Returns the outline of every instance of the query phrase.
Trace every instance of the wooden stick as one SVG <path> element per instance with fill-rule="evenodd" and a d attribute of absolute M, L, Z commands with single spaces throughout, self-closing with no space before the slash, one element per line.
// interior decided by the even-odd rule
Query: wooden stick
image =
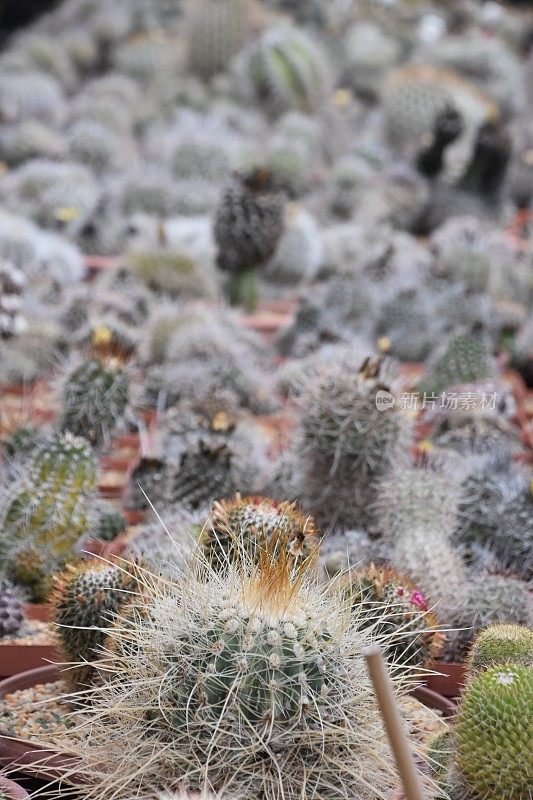
<path fill-rule="evenodd" d="M 379 645 L 372 645 L 362 652 L 365 658 L 387 734 L 390 742 L 407 800 L 425 800 L 422 785 L 396 703 L 390 678 Z"/>

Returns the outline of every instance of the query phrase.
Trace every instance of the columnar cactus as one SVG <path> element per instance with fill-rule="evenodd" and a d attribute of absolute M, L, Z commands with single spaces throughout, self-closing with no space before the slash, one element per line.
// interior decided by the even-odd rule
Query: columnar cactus
<path fill-rule="evenodd" d="M 464 691 L 455 726 L 456 751 L 455 760 L 457 769 L 475 798 L 497 800 L 529 800 L 533 780 L 532 734 L 533 704 L 533 670 L 531 666 L 510 663 L 489 668 L 473 677 Z"/>
<path fill-rule="evenodd" d="M 377 481 L 385 475 L 394 464 L 402 463 L 406 456 L 406 449 L 410 436 L 409 420 L 402 412 L 395 409 L 394 369 L 390 363 L 367 359 L 362 363 L 356 362 L 349 352 L 342 351 L 329 364 L 319 366 L 301 394 L 298 445 L 300 468 L 301 495 L 304 507 L 316 516 L 321 526 L 363 527 L 376 525 L 374 506 L 377 499 Z M 379 407 L 380 397 L 384 399 L 386 405 Z"/>
<path fill-rule="evenodd" d="M 390 663 L 422 667 L 438 656 L 442 648 L 443 635 L 438 632 L 439 623 L 436 616 L 429 611 L 427 602 L 422 592 L 408 579 L 388 567 L 381 567 L 372 564 L 359 571 L 349 572 L 343 580 L 346 592 L 354 607 L 362 611 L 361 620 L 368 614 L 368 623 L 378 635 L 386 636 L 388 643 L 386 655 Z"/>
<path fill-rule="evenodd" d="M 220 269 L 230 275 L 228 290 L 230 302 L 243 304 L 252 311 L 257 302 L 256 291 L 256 268 L 264 265 L 273 254 L 283 231 L 285 207 L 283 194 L 276 188 L 268 171 L 257 169 L 248 174 L 234 176 L 224 190 L 215 218 L 214 234 L 218 250 L 217 262 Z"/>
<path fill-rule="evenodd" d="M 9 636 L 17 633 L 22 626 L 24 618 L 22 608 L 22 603 L 16 594 L 14 586 L 7 580 L 0 580 L 0 640 L 5 636 Z"/>
<path fill-rule="evenodd" d="M 106 637 L 106 628 L 111 625 L 115 616 L 124 604 L 134 602 L 138 588 L 138 578 L 130 571 L 131 566 L 113 565 L 103 561 L 81 563 L 76 566 L 67 566 L 63 572 L 55 576 L 50 601 L 52 605 L 54 621 L 57 627 L 56 633 L 62 658 L 71 667 L 65 671 L 65 677 L 74 688 L 85 688 L 94 673 L 93 660 L 98 658 Z"/>
<path fill-rule="evenodd" d="M 279 545 L 289 547 L 293 554 L 305 556 L 310 555 L 317 546 L 316 530 L 313 518 L 305 516 L 299 512 L 294 503 L 280 502 L 259 496 L 248 496 L 242 497 L 238 492 L 233 499 L 216 501 L 213 505 L 210 516 L 204 527 L 200 541 L 209 562 L 215 566 L 227 566 L 235 557 L 239 557 L 243 548 L 258 558 L 262 550 L 273 550 Z"/>
<path fill-rule="evenodd" d="M 283 549 L 274 560 L 266 557 L 256 566 L 247 559 L 225 572 L 212 571 L 207 564 L 199 564 L 197 574 L 189 572 L 184 579 L 155 586 L 141 619 L 134 607 L 110 628 L 102 681 L 89 696 L 88 720 L 91 730 L 91 747 L 78 746 L 87 783 L 84 789 L 91 800 L 103 800 L 119 779 L 126 792 L 177 788 L 185 781 L 193 791 L 207 785 L 215 792 L 228 791 L 228 776 L 234 796 L 259 796 L 272 800 L 282 791 L 287 800 L 295 800 L 307 794 L 331 800 L 339 795 L 367 800 L 383 793 L 385 797 L 396 780 L 374 696 L 361 653 L 370 639 L 332 585 L 322 586 Z M 405 684 L 401 668 L 392 676 L 398 689 Z"/>
<path fill-rule="evenodd" d="M 110 434 L 124 419 L 130 403 L 132 393 L 130 377 L 127 367 L 112 358 L 95 358 L 84 360 L 74 365 L 65 376 L 62 389 L 62 407 L 60 421 L 62 429 L 79 436 L 84 436 L 95 445 L 101 446 L 109 442 Z"/>
<path fill-rule="evenodd" d="M 471 674 L 502 664 L 510 662 L 527 666 L 533 665 L 533 630 L 524 626 L 508 624 L 490 626 L 479 633 L 470 651 L 468 659 L 469 670 Z"/>
<path fill-rule="evenodd" d="M 248 0 L 200 0 L 193 11 L 188 42 L 188 63 L 191 71 L 206 80 L 227 69 L 231 61 L 245 43 L 247 31 Z"/>

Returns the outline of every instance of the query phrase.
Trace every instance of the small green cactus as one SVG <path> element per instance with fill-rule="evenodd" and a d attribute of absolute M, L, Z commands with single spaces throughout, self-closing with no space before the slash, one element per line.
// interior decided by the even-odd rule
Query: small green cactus
<path fill-rule="evenodd" d="M 422 389 L 430 393 L 438 394 L 450 388 L 463 385 L 474 384 L 493 377 L 494 369 L 491 356 L 486 338 L 481 334 L 457 331 L 429 357 L 426 374 L 423 380 Z"/>
<path fill-rule="evenodd" d="M 126 257 L 127 262 L 131 269 L 153 290 L 181 298 L 215 297 L 217 291 L 216 276 L 206 265 L 202 265 L 186 255 L 167 247 L 163 246 L 158 248 L 131 250 Z"/>
<path fill-rule="evenodd" d="M 65 672 L 66 679 L 77 689 L 86 687 L 94 671 L 91 661 L 97 659 L 106 637 L 106 627 L 112 623 L 114 615 L 135 596 L 138 586 L 137 578 L 126 567 L 111 564 L 103 562 L 83 562 L 75 566 L 67 566 L 63 572 L 54 577 L 53 590 L 50 597 L 54 621 L 57 626 L 57 637 L 63 659 L 71 665 L 77 664 Z"/>
<path fill-rule="evenodd" d="M 82 361 L 69 370 L 65 377 L 62 390 L 62 407 L 60 419 L 61 428 L 78 436 L 84 436 L 97 447 L 109 443 L 110 434 L 123 420 L 130 404 L 132 391 L 128 368 L 115 359 L 94 357 Z"/>
<path fill-rule="evenodd" d="M 188 63 L 190 70 L 204 80 L 208 80 L 218 73 L 226 70 L 234 56 L 239 52 L 246 40 L 247 28 L 248 0 L 199 0 L 192 16 L 190 34 L 188 40 Z"/>
<path fill-rule="evenodd" d="M 471 649 L 468 660 L 469 669 L 472 674 L 501 664 L 511 662 L 528 666 L 533 666 L 533 631 L 524 626 L 509 624 L 491 626 L 480 632 Z"/>
<path fill-rule="evenodd" d="M 457 716 L 455 728 L 457 769 L 476 798 L 486 800 L 529 800 L 533 783 L 533 667 L 510 663 L 505 665 L 492 667 L 474 676 L 465 689 Z"/>
<path fill-rule="evenodd" d="M 114 539 L 127 528 L 127 523 L 125 518 L 120 509 L 107 500 L 99 500 L 94 503 L 93 514 L 94 519 L 92 529 L 97 538 L 108 542 Z"/>

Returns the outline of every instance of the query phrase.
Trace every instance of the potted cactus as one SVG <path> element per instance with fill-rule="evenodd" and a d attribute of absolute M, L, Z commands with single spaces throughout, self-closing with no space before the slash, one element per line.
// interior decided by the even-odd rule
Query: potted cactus
<path fill-rule="evenodd" d="M 23 604 L 11 583 L 5 579 L 0 581 L 0 678 L 11 676 L 27 670 L 43 666 L 44 662 L 53 660 L 56 654 L 51 635 L 42 623 L 30 621 L 25 618 Z"/>

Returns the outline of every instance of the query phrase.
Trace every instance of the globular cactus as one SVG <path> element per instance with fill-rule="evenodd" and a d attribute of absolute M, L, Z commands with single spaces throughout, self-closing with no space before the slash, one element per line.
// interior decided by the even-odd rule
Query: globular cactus
<path fill-rule="evenodd" d="M 106 637 L 106 628 L 112 624 L 114 616 L 118 614 L 122 606 L 135 600 L 139 585 L 137 576 L 131 571 L 132 565 L 111 564 L 102 562 L 83 562 L 75 566 L 67 566 L 64 571 L 54 577 L 50 602 L 62 659 L 66 662 L 65 678 L 74 689 L 86 689 L 94 672 L 91 662 L 99 656 Z"/>
<path fill-rule="evenodd" d="M 244 304 L 250 311 L 254 309 L 257 302 L 256 269 L 264 265 L 273 254 L 283 231 L 285 207 L 284 196 L 276 187 L 269 172 L 261 169 L 255 169 L 250 173 L 242 175 L 235 175 L 224 190 L 215 216 L 214 235 L 218 250 L 217 261 L 219 268 L 230 275 L 227 291 L 231 302 Z"/>
<path fill-rule="evenodd" d="M 296 286 L 306 283 L 310 283 L 315 277 L 323 261 L 324 252 L 322 239 L 319 228 L 314 218 L 305 211 L 295 206 L 288 209 L 285 228 L 272 257 L 266 266 L 264 272 L 265 280 L 277 286 L 282 285 Z"/>
<path fill-rule="evenodd" d="M 10 461 L 14 460 L 18 461 L 25 458 L 43 443 L 45 437 L 39 429 L 29 426 L 25 426 L 16 429 L 4 436 L 0 444 L 5 455 Z"/>
<path fill-rule="evenodd" d="M 0 154 L 3 160 L 11 166 L 16 166 L 28 160 L 36 158 L 52 159 L 62 157 L 65 152 L 63 138 L 49 126 L 37 120 L 29 119 L 9 127 L 0 134 Z"/>
<path fill-rule="evenodd" d="M 343 349 L 325 364 L 318 366 L 316 372 L 305 385 L 300 400 L 300 413 L 298 437 L 298 453 L 302 503 L 304 507 L 314 514 L 322 527 L 373 527 L 375 523 L 374 507 L 377 497 L 376 482 L 386 474 L 394 464 L 403 462 L 410 435 L 409 418 L 395 408 L 396 379 L 393 365 L 389 362 L 368 358 L 361 362 L 352 355 L 351 348 Z M 380 397 L 385 400 L 384 407 L 379 406 Z"/>
<path fill-rule="evenodd" d="M 182 299 L 199 298 L 208 298 L 216 296 L 217 290 L 217 282 L 215 273 L 208 265 L 199 263 L 185 253 L 177 251 L 170 247 L 163 246 L 158 248 L 132 248 L 126 255 L 126 262 L 135 274 L 145 282 L 147 286 L 158 292 Z"/>
<path fill-rule="evenodd" d="M 237 493 L 234 498 L 226 500 L 222 499 L 213 503 L 210 515 L 204 526 L 200 540 L 206 559 L 214 566 L 225 567 L 236 557 L 241 557 L 243 549 L 259 559 L 262 550 L 273 552 L 278 547 L 288 547 L 295 556 L 307 556 L 318 548 L 317 533 L 313 518 L 302 514 L 296 507 L 296 503 L 278 502 L 262 496 L 243 496 Z"/>
<path fill-rule="evenodd" d="M 120 509 L 107 500 L 98 500 L 94 503 L 92 511 L 93 516 L 92 533 L 99 539 L 108 542 L 114 539 L 127 528 L 127 523 L 125 518 Z"/>
<path fill-rule="evenodd" d="M 153 506 L 157 509 L 163 508 L 166 502 L 167 478 L 167 466 L 164 460 L 152 456 L 146 456 L 141 458 L 131 473 L 126 500 L 128 509 L 135 510 L 145 510 Z"/>
<path fill-rule="evenodd" d="M 24 332 L 28 327 L 23 313 L 21 296 L 26 284 L 24 273 L 10 262 L 0 258 L 0 338 L 8 338 Z"/>
<path fill-rule="evenodd" d="M 42 73 L 32 71 L 16 72 L 4 72 L 0 76 L 0 116 L 4 123 L 14 123 L 29 119 L 34 119 L 53 124 L 59 123 L 63 119 L 65 108 L 61 88 L 55 79 Z"/>
<path fill-rule="evenodd" d="M 329 67 L 322 51 L 304 32 L 294 28 L 287 27 L 269 29 L 256 41 L 247 46 L 237 59 L 235 66 L 235 78 L 237 90 L 246 98 L 257 102 L 273 115 L 280 115 L 287 111 L 298 111 L 311 114 L 320 110 L 326 102 L 330 88 L 331 79 Z"/>
<path fill-rule="evenodd" d="M 162 72 L 172 75 L 176 71 L 179 49 L 173 36 L 167 36 L 163 30 L 156 30 L 133 37 L 117 46 L 114 50 L 112 60 L 117 71 L 140 81 L 147 82 Z"/>
<path fill-rule="evenodd" d="M 468 665 L 470 674 L 474 674 L 480 671 L 511 662 L 525 666 L 533 666 L 533 630 L 524 626 L 508 624 L 490 626 L 479 633 L 468 655 Z"/>
<path fill-rule="evenodd" d="M 54 574 L 62 565 L 62 559 L 57 557 L 46 547 L 41 546 L 37 547 L 30 544 L 21 544 L 6 554 L 6 573 L 10 581 L 23 592 L 31 602 L 42 603 L 47 602 L 52 586 L 52 579 Z"/>
<path fill-rule="evenodd" d="M 192 12 L 188 42 L 188 66 L 192 73 L 205 80 L 211 79 L 214 75 L 227 69 L 235 55 L 240 51 L 246 40 L 248 24 L 247 17 L 249 9 L 248 0 L 199 0 Z"/>
<path fill-rule="evenodd" d="M 454 217 L 443 224 L 435 231 L 431 238 L 431 248 L 435 255 L 435 263 L 434 270 L 438 276 L 453 281 L 462 281 L 468 291 L 479 292 L 486 291 L 493 276 L 494 266 L 489 237 L 481 221 L 475 217 Z"/>
<path fill-rule="evenodd" d="M 68 134 L 68 150 L 71 158 L 87 166 L 99 176 L 114 171 L 121 167 L 124 161 L 124 149 L 125 142 L 115 133 L 107 127 L 95 121 L 87 120 L 81 120 L 73 125 Z"/>
<path fill-rule="evenodd" d="M 104 359 L 95 357 L 84 360 L 70 368 L 65 375 L 61 392 L 62 404 L 60 419 L 61 428 L 74 434 L 84 436 L 96 446 L 101 446 L 108 443 L 112 432 L 124 419 L 132 399 L 132 385 L 128 368 L 112 357 Z"/>
<path fill-rule="evenodd" d="M 449 621 L 450 627 L 454 629 L 448 633 L 443 657 L 449 661 L 464 661 L 472 642 L 479 632 L 491 625 L 500 624 L 510 624 L 531 626 L 533 622 L 533 603 L 526 584 L 514 578 L 481 574 L 468 580 L 467 593 L 463 595 Z"/>
<path fill-rule="evenodd" d="M 531 666 L 510 663 L 487 669 L 472 678 L 464 691 L 454 727 L 454 736 L 456 743 L 455 762 L 457 769 L 475 798 L 482 800 L 529 800 L 533 780 L 533 760 L 531 747 L 533 710 L 533 670 Z"/>
<path fill-rule="evenodd" d="M 15 546 L 46 548 L 56 557 L 67 557 L 80 536 L 88 530 L 90 523 L 90 508 L 96 481 L 96 469 L 95 458 L 86 440 L 67 434 L 53 434 L 35 451 L 23 466 L 20 476 L 6 490 L 2 505 L 1 514 L 2 525 L 9 541 Z"/>
<path fill-rule="evenodd" d="M 22 604 L 16 593 L 15 588 L 8 580 L 0 579 L 0 640 L 5 636 L 11 636 L 17 633 L 23 625 L 24 619 Z"/>
<path fill-rule="evenodd" d="M 443 634 L 438 632 L 439 624 L 437 617 L 429 610 L 427 601 L 423 593 L 408 579 L 389 567 L 371 564 L 366 568 L 347 573 L 342 582 L 346 592 L 354 607 L 363 611 L 362 618 L 368 613 L 368 624 L 377 634 L 387 637 L 388 646 L 385 655 L 391 664 L 400 664 L 415 667 L 422 667 L 437 657 L 442 650 Z"/>
<path fill-rule="evenodd" d="M 365 98 L 374 99 L 380 95 L 385 77 L 400 59 L 401 55 L 401 44 L 398 39 L 389 35 L 378 26 L 370 22 L 363 22 L 359 21 L 348 30 L 344 42 L 344 54 L 343 86 L 349 86 Z"/>
<path fill-rule="evenodd" d="M 380 510 L 381 530 L 391 546 L 391 559 L 396 569 L 409 577 L 424 593 L 439 619 L 448 624 L 450 617 L 460 605 L 466 588 L 466 573 L 459 555 L 452 546 L 452 535 L 457 523 L 458 490 L 455 482 L 444 468 L 431 470 L 409 468 L 401 470 L 396 469 L 380 486 Z"/>
<path fill-rule="evenodd" d="M 437 347 L 429 357 L 426 371 L 421 388 L 429 394 L 438 394 L 452 388 L 481 382 L 494 376 L 494 367 L 486 336 L 482 332 L 458 330 L 449 336 L 447 340 Z"/>
<path fill-rule="evenodd" d="M 257 565 L 245 559 L 227 572 L 212 571 L 206 563 L 197 566 L 198 574 L 188 572 L 185 577 L 162 586 L 156 581 L 145 606 L 139 604 L 110 628 L 102 680 L 90 694 L 86 721 L 91 727 L 91 748 L 74 745 L 87 778 L 84 789 L 91 800 L 102 800 L 119 778 L 126 793 L 177 787 L 186 775 L 193 790 L 207 785 L 215 792 L 227 791 L 228 774 L 234 796 L 259 796 L 274 800 L 282 789 L 287 800 L 295 800 L 308 793 L 329 800 L 341 795 L 367 800 L 390 792 L 395 776 L 372 688 L 364 667 L 361 650 L 372 640 L 333 585 L 320 586 L 306 566 L 296 566 L 291 555 L 283 549 L 274 560 L 266 557 Z M 398 668 L 392 676 L 398 692 L 403 690 L 409 670 Z"/>

